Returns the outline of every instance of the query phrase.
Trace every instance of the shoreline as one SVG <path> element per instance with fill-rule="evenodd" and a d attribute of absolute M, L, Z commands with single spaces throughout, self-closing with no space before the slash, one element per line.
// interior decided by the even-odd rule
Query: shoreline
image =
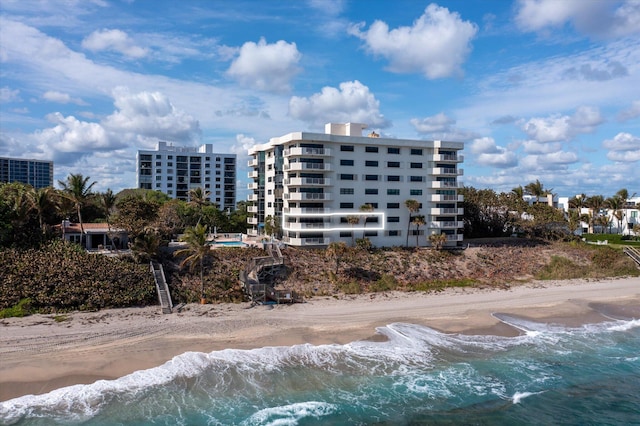
<path fill-rule="evenodd" d="M 383 336 L 376 333 L 376 327 L 398 322 L 415 323 L 446 333 L 481 334 L 516 336 L 520 331 L 502 322 L 491 314 L 501 313 L 528 319 L 573 327 L 616 319 L 640 319 L 640 277 L 593 280 L 537 281 L 513 285 L 507 289 L 453 288 L 439 293 L 395 292 L 363 294 L 339 298 L 315 297 L 302 304 L 254 306 L 248 304 L 186 305 L 180 313 L 162 315 L 158 306 L 104 310 L 96 312 L 77 312 L 62 316 L 40 315 L 0 320 L 0 401 L 31 394 L 45 393 L 64 386 L 92 383 L 97 380 L 118 378 L 136 371 L 160 365 L 185 352 L 209 352 L 226 349 L 251 349 L 269 346 L 289 346 L 299 344 L 345 344 L 359 340 L 380 340 Z"/>

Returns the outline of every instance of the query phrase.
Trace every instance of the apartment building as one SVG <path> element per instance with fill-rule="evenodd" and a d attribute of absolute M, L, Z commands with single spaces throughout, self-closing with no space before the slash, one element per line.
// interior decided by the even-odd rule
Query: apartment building
<path fill-rule="evenodd" d="M 199 187 L 210 193 L 210 201 L 218 206 L 222 210 L 235 209 L 236 201 L 236 154 L 230 154 L 214 153 L 212 144 L 206 144 L 196 147 L 174 146 L 171 142 L 159 141 L 156 150 L 139 150 L 137 154 L 137 187 L 161 191 L 172 198 L 189 201 L 189 190 Z"/>
<path fill-rule="evenodd" d="M 324 246 L 335 241 L 343 241 L 350 245 L 357 239 L 367 237 L 374 246 L 429 246 L 428 236 L 432 234 L 446 234 L 448 246 L 460 244 L 463 238 L 462 197 L 457 191 L 463 184 L 457 179 L 464 173 L 461 169 L 463 142 L 453 142 L 381 138 L 375 132 L 363 137 L 364 124 L 354 123 L 338 124 L 330 123 L 325 126 L 325 133 L 297 132 L 274 138 L 265 144 L 255 146 L 249 150 L 250 184 L 248 230 L 249 235 L 263 235 L 266 221 L 279 227 L 283 242 L 293 246 Z M 404 203 L 408 200 L 415 200 L 419 210 L 411 213 Z M 422 216 L 424 224 L 420 227 L 410 223 L 410 217 Z"/>
<path fill-rule="evenodd" d="M 30 185 L 37 189 L 48 187 L 53 187 L 54 183 L 53 178 L 53 162 L 29 159 L 23 159 L 0 157 L 0 182 L 10 183 L 13 182 L 19 182 Z"/>

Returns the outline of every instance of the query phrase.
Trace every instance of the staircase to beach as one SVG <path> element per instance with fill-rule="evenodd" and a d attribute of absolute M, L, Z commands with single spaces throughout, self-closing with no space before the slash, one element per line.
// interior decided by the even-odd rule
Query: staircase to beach
<path fill-rule="evenodd" d="M 163 314 L 168 314 L 172 313 L 172 309 L 173 307 L 169 289 L 167 284 L 162 266 L 160 263 L 151 261 L 150 264 L 150 269 L 153 274 L 155 282 L 159 300 Z"/>
<path fill-rule="evenodd" d="M 287 271 L 284 258 L 278 245 L 274 243 L 269 243 L 264 245 L 268 253 L 268 256 L 262 257 L 257 257 L 250 260 L 240 274 L 240 280 L 245 293 L 250 300 L 255 304 L 278 303 L 290 303 L 303 302 L 302 297 L 295 292 L 290 290 L 274 289 L 278 279 L 286 275 Z"/>
<path fill-rule="evenodd" d="M 640 250 L 630 246 L 625 246 L 623 250 L 625 254 L 626 254 L 630 257 L 640 266 Z"/>

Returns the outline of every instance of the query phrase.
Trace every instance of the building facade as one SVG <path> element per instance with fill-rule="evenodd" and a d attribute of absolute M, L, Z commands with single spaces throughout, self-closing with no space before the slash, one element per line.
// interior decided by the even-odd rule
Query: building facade
<path fill-rule="evenodd" d="M 206 144 L 196 147 L 175 146 L 169 142 L 159 141 L 156 150 L 139 150 L 137 154 L 137 188 L 157 190 L 166 194 L 171 198 L 189 201 L 189 190 L 199 187 L 210 193 L 210 201 L 218 206 L 222 210 L 235 209 L 236 201 L 236 154 L 230 154 L 214 153 L 212 144 Z"/>
<path fill-rule="evenodd" d="M 8 183 L 15 182 L 19 182 L 30 185 L 37 189 L 48 187 L 53 187 L 53 161 L 46 161 L 27 159 L 18 159 L 14 158 L 0 157 L 0 182 L 4 182 Z"/>
<path fill-rule="evenodd" d="M 463 237 L 462 196 L 457 193 L 462 184 L 458 179 L 463 173 L 461 169 L 463 142 L 451 142 L 381 138 L 376 134 L 362 135 L 365 125 L 357 123 L 336 124 L 330 123 L 325 126 L 325 133 L 310 133 L 298 132 L 271 139 L 268 143 L 249 149 L 250 182 L 248 235 L 263 235 L 265 228 L 276 229 L 285 243 L 294 246 L 324 246 L 335 241 L 343 241 L 350 245 L 357 239 L 365 237 L 375 246 L 429 245 L 428 236 L 432 234 L 446 234 L 448 246 L 460 244 Z M 411 212 L 407 207 L 407 200 L 414 200 L 418 210 Z M 413 222 L 418 215 L 423 221 Z"/>

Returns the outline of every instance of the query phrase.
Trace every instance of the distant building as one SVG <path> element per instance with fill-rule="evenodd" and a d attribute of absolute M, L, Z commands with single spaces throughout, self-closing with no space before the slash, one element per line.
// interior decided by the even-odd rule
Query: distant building
<path fill-rule="evenodd" d="M 270 139 L 268 143 L 250 148 L 249 176 L 253 181 L 249 183 L 248 232 L 251 236 L 264 233 L 265 221 L 280 228 L 284 243 L 295 246 L 323 246 L 336 241 L 343 241 L 350 245 L 356 239 L 367 237 L 374 246 L 402 246 L 406 244 L 424 246 L 429 244 L 427 237 L 432 234 L 446 234 L 447 245 L 458 245 L 463 239 L 462 196 L 457 193 L 462 184 L 457 178 L 464 173 L 459 167 L 463 160 L 461 142 L 398 139 L 384 138 L 375 133 L 362 136 L 365 125 L 356 123 L 336 124 L 328 123 L 324 133 L 297 132 Z M 412 213 L 410 217 L 422 216 L 424 223 L 419 226 L 409 225 L 410 213 L 404 203 L 409 199 L 417 201 L 419 210 Z M 363 211 L 360 207 L 370 205 L 371 211 Z"/>
<path fill-rule="evenodd" d="M 199 187 L 210 193 L 210 201 L 218 206 L 222 210 L 235 209 L 236 201 L 236 154 L 230 154 L 214 153 L 212 144 L 206 144 L 196 147 L 175 146 L 169 142 L 159 141 L 156 150 L 139 150 L 137 154 L 137 188 L 157 190 L 166 194 L 171 198 L 189 201 L 189 190 Z"/>
<path fill-rule="evenodd" d="M 53 161 L 47 161 L 28 159 L 23 159 L 0 157 L 0 182 L 10 183 L 13 182 L 19 182 L 30 185 L 37 189 L 53 186 Z"/>

